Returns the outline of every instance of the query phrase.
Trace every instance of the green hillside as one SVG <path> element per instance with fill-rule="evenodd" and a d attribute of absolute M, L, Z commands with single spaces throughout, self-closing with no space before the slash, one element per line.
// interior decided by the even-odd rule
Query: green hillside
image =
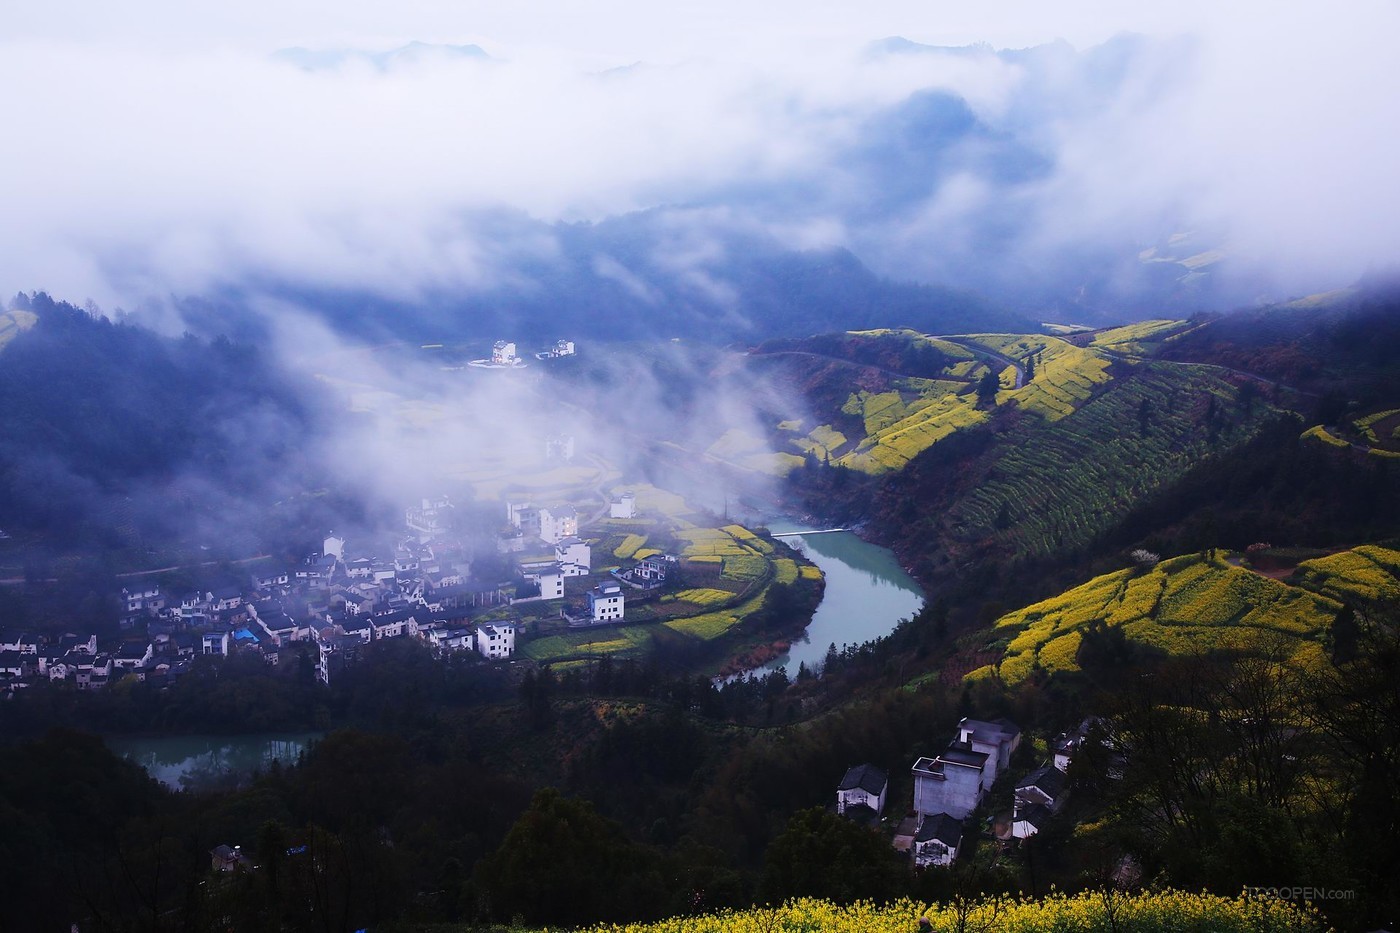
<path fill-rule="evenodd" d="M 1344 604 L 1361 605 L 1400 598 L 1400 552 L 1372 545 L 1301 563 L 1287 583 L 1253 571 L 1241 556 L 1217 551 L 1168 559 L 1149 569 L 1133 568 L 1103 575 L 1069 591 L 999 618 L 993 630 L 1006 647 L 1001 660 L 970 673 L 972 680 L 995 675 L 1010 686 L 1022 682 L 1038 669 L 1048 674 L 1079 672 L 1081 643 L 1091 629 L 1117 630 L 1129 641 L 1173 656 L 1221 649 L 1247 652 L 1285 650 L 1294 663 L 1307 667 L 1328 663 L 1324 640 Z"/>
<path fill-rule="evenodd" d="M 985 543 L 1002 552 L 1039 556 L 1087 545 L 1127 509 L 1153 491 L 1170 485 L 1192 466 L 1214 453 L 1252 438 L 1276 412 L 1268 404 L 1242 404 L 1237 389 L 1209 367 L 1143 363 L 1062 418 L 1028 420 L 1004 436 L 1004 442 L 991 452 L 966 488 L 942 514 L 928 517 L 944 538 L 966 543 Z"/>

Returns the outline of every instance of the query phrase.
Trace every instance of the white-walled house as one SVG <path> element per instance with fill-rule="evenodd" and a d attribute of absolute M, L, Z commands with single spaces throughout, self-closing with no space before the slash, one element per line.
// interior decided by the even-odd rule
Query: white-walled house
<path fill-rule="evenodd" d="M 1017 783 L 1014 793 L 1014 804 L 1012 826 L 1012 836 L 1016 838 L 1026 838 L 1038 832 L 1049 818 L 1062 807 L 1067 795 L 1067 780 L 1064 772 L 1050 764 L 1035 770 Z"/>
<path fill-rule="evenodd" d="M 951 865 L 959 855 L 962 835 L 961 821 L 946 813 L 938 813 L 922 817 L 911 847 L 916 866 L 922 867 Z"/>
<path fill-rule="evenodd" d="M 555 557 L 565 576 L 587 576 L 591 571 L 591 546 L 576 536 L 569 536 L 562 539 L 555 544 Z"/>
<path fill-rule="evenodd" d="M 650 584 L 658 585 L 664 582 L 679 562 L 674 555 L 664 554 L 654 554 L 641 559 L 631 571 L 632 577 Z"/>
<path fill-rule="evenodd" d="M 205 655 L 213 655 L 224 656 L 228 655 L 230 637 L 228 631 L 222 632 L 208 632 L 203 634 L 201 641 L 201 653 Z"/>
<path fill-rule="evenodd" d="M 624 598 L 621 586 L 613 582 L 604 582 L 587 593 L 590 618 L 595 622 L 604 622 L 621 621 L 624 617 Z"/>
<path fill-rule="evenodd" d="M 578 521 L 576 508 L 565 505 L 552 508 L 543 508 L 539 510 L 539 537 L 547 543 L 555 544 L 565 538 L 578 535 Z"/>
<path fill-rule="evenodd" d="M 919 758 L 913 768 L 914 788 L 914 809 L 923 817 L 945 812 L 958 820 L 964 819 L 980 802 L 984 793 L 990 789 L 998 773 L 1008 765 L 1011 754 L 1019 744 L 1021 730 L 1007 719 L 989 722 L 964 718 L 959 724 L 958 733 L 945 751 L 933 758 Z"/>
<path fill-rule="evenodd" d="M 1004 771 L 1009 764 L 1011 755 L 1019 746 L 1021 734 L 1020 729 L 1008 720 L 1002 719 L 991 722 L 965 718 L 959 722 L 957 744 L 987 756 L 983 771 L 982 787 L 985 792 L 990 790 L 998 774 Z"/>
<path fill-rule="evenodd" d="M 516 344 L 510 341 L 500 340 L 493 345 L 491 360 L 493 365 L 502 366 L 515 366 L 519 361 Z"/>
<path fill-rule="evenodd" d="M 515 645 L 515 626 L 510 623 L 494 623 L 479 626 L 476 635 L 476 645 L 478 653 L 487 658 L 496 659 L 510 658 L 513 654 Z"/>
<path fill-rule="evenodd" d="M 323 556 L 332 556 L 338 560 L 344 561 L 344 553 L 345 539 L 336 535 L 332 532 L 324 538 L 322 552 Z"/>
<path fill-rule="evenodd" d="M 524 579 L 537 585 L 539 590 L 539 597 L 526 597 L 526 599 L 536 599 L 547 600 L 563 598 L 564 594 L 564 578 L 566 574 L 563 568 L 556 562 L 551 562 L 529 566 L 521 572 Z"/>
<path fill-rule="evenodd" d="M 914 782 L 914 810 L 923 817 L 945 812 L 960 821 L 976 808 L 982 797 L 981 776 L 987 755 L 955 748 L 950 749 L 933 758 L 920 757 L 911 769 Z"/>
<path fill-rule="evenodd" d="M 863 764 L 849 768 L 838 787 L 837 798 L 837 814 L 844 814 L 850 809 L 856 807 L 868 807 L 879 818 L 883 813 L 888 782 L 888 776 L 883 770 L 870 764 Z"/>
<path fill-rule="evenodd" d="M 633 519 L 636 514 L 636 498 L 634 492 L 627 492 L 610 502 L 610 518 L 617 519 Z"/>

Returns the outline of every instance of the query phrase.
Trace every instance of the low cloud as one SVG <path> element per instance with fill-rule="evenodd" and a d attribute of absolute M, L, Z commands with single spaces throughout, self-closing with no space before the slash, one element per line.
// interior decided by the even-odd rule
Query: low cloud
<path fill-rule="evenodd" d="M 971 19 L 941 31 L 927 14 L 903 7 L 782 19 L 783 9 L 717 25 L 688 10 L 696 38 L 683 44 L 630 4 L 617 3 L 615 29 L 597 20 L 566 29 L 495 13 L 467 35 L 432 36 L 433 3 L 410 4 L 397 25 L 428 39 L 479 43 L 492 57 L 422 54 L 308 70 L 270 55 L 280 45 L 307 44 L 323 7 L 296 8 L 289 42 L 244 25 L 159 17 L 160 5 L 137 4 L 127 33 L 111 38 L 30 10 L 0 49 L 0 82 L 23 91 L 0 100 L 7 154 L 0 190 L 11 218 L 0 233 L 0 289 L 38 289 L 111 307 L 230 288 L 247 294 L 264 282 L 369 293 L 409 303 L 442 291 L 485 292 L 524 288 L 560 254 L 556 224 L 591 222 L 634 211 L 702 208 L 742 229 L 761 229 L 795 249 L 844 245 L 885 275 L 998 289 L 1037 275 L 1053 281 L 1068 257 L 1131 256 L 1165 233 L 1194 230 L 1285 290 L 1341 284 L 1400 253 L 1400 181 L 1389 165 L 1400 128 L 1388 99 L 1400 68 L 1387 46 L 1400 18 L 1394 5 L 1372 1 L 1342 8 L 1191 5 L 1141 21 L 1089 3 L 1053 17 L 1029 6 L 1016 34 Z M 737 300 L 696 235 L 678 230 L 660 263 L 721 306 Z M 996 54 L 991 47 L 949 53 L 874 39 L 902 33 L 918 40 L 970 39 L 1052 41 L 1059 24 L 1080 47 L 1050 46 L 1034 54 Z M 600 257 L 594 271 L 648 302 L 656 288 L 618 258 Z M 332 40 L 391 49 L 368 21 L 330 19 Z M 1153 36 L 1102 44 L 1117 24 L 1153 30 Z"/>

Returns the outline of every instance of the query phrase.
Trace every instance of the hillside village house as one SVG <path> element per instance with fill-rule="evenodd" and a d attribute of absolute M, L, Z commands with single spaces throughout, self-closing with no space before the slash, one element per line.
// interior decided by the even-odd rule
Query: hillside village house
<path fill-rule="evenodd" d="M 494 624 L 478 626 L 476 644 L 478 653 L 487 658 L 496 659 L 510 658 L 513 654 L 515 643 L 515 627 L 509 623 L 492 623 Z"/>
<path fill-rule="evenodd" d="M 624 619 L 624 598 L 620 584 L 608 581 L 600 584 L 587 593 L 590 620 L 596 623 L 620 621 Z"/>
<path fill-rule="evenodd" d="M 634 493 L 628 492 L 610 502 L 610 518 L 617 519 L 633 519 L 636 514 L 636 498 Z"/>
<path fill-rule="evenodd" d="M 946 813 L 939 813 L 924 819 L 915 835 L 911 848 L 916 866 L 922 867 L 951 865 L 959 855 L 962 835 L 962 823 Z"/>
<path fill-rule="evenodd" d="M 1012 826 L 1012 836 L 1016 838 L 1027 838 L 1042 829 L 1048 819 L 1062 807 L 1066 799 L 1067 783 L 1065 773 L 1052 765 L 1045 765 L 1020 780 L 1015 787 Z"/>
<path fill-rule="evenodd" d="M 510 341 L 500 340 L 494 343 L 492 351 L 491 364 L 499 366 L 515 366 L 519 361 L 516 344 Z"/>
<path fill-rule="evenodd" d="M 524 579 L 538 587 L 539 595 L 513 599 L 511 603 L 539 600 L 547 600 L 564 598 L 564 578 L 566 574 L 560 564 L 551 561 L 522 566 L 522 575 Z"/>
<path fill-rule="evenodd" d="M 960 824 L 977 807 L 1000 773 L 1009 766 L 1011 753 L 1019 746 L 1021 735 L 1019 728 L 1006 719 L 989 722 L 964 718 L 959 724 L 957 734 L 944 751 L 933 758 L 920 757 L 913 766 L 914 806 L 919 824 L 912 847 L 919 864 L 947 864 L 956 858 L 961 834 Z M 953 836 L 948 820 L 959 826 L 955 841 L 948 845 Z"/>
<path fill-rule="evenodd" d="M 565 576 L 587 576 L 591 571 L 591 547 L 579 537 L 569 536 L 562 539 L 555 544 L 555 557 Z"/>
<path fill-rule="evenodd" d="M 837 812 L 844 815 L 862 809 L 868 810 L 877 818 L 883 815 L 888 779 L 886 773 L 881 769 L 869 764 L 863 764 L 849 768 L 838 787 L 837 798 Z"/>
<path fill-rule="evenodd" d="M 545 439 L 545 456 L 547 460 L 573 461 L 575 453 L 575 437 L 571 434 L 556 434 Z"/>
<path fill-rule="evenodd" d="M 563 505 L 551 509 L 539 509 L 539 537 L 547 543 L 556 544 L 565 538 L 577 536 L 579 530 L 577 512 L 573 506 Z"/>

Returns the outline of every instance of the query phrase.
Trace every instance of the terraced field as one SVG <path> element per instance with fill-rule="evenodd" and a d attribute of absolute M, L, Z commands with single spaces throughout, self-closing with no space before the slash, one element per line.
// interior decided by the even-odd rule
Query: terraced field
<path fill-rule="evenodd" d="M 915 456 L 956 432 L 986 422 L 991 414 L 977 403 L 976 383 L 994 366 L 1003 387 L 996 400 L 998 405 L 1013 404 L 1053 421 L 1069 416 L 1111 378 L 1112 360 L 1104 353 L 1051 336 L 982 334 L 939 339 L 907 331 L 875 331 L 846 335 L 888 341 L 893 337 L 908 341 L 913 346 L 937 350 L 944 369 L 921 377 L 884 372 L 873 378 L 870 369 L 843 370 L 830 378 L 849 380 L 846 386 L 824 384 L 823 393 L 848 392 L 841 406 L 817 413 L 825 421 L 811 428 L 802 419 L 788 419 L 775 426 L 792 455 L 810 453 L 839 465 L 872 474 L 901 470 Z M 1034 356 L 1035 377 L 1017 389 L 1017 371 L 998 357 L 1024 362 Z M 737 443 L 726 435 L 721 446 L 732 447 Z"/>
<path fill-rule="evenodd" d="M 1243 411 L 1235 404 L 1235 390 L 1210 368 L 1179 365 L 1141 364 L 1127 377 L 1079 407 L 1072 416 L 1028 425 L 1016 443 L 1005 445 L 988 474 L 954 502 L 943 517 L 945 531 L 955 541 L 987 541 L 1010 552 L 1034 556 L 1086 544 L 1147 493 L 1177 478 L 1223 443 L 1239 443 L 1257 433 L 1274 411 L 1261 403 Z M 1213 427 L 1207 415 L 1213 406 L 1226 419 Z"/>
<path fill-rule="evenodd" d="M 1097 331 L 1090 342 L 1090 346 L 1126 355 L 1139 356 L 1150 353 L 1163 343 L 1195 327 L 1189 321 L 1158 319 Z"/>
<path fill-rule="evenodd" d="M 1003 377 L 1003 391 L 998 394 L 997 404 L 1014 402 L 1024 409 L 1054 420 L 1066 417 L 1091 397 L 1096 387 L 1110 381 L 1109 369 L 1112 361 L 1096 351 L 1076 346 L 1058 337 L 1043 335 L 972 335 L 962 339 L 1024 364 L 1027 358 L 1035 356 L 1034 377 L 1019 389 L 1009 388 L 1015 383 Z"/>
<path fill-rule="evenodd" d="M 1286 647 L 1293 663 L 1309 667 L 1327 663 L 1322 640 L 1345 603 L 1360 605 L 1400 598 L 1400 552 L 1376 546 L 1365 546 L 1301 564 L 1291 582 L 1280 582 L 1235 565 L 1223 552 L 1187 555 L 1162 562 L 1150 570 L 1127 569 L 1096 578 L 1060 595 L 1006 615 L 995 623 L 994 631 L 1008 640 L 1002 660 L 970 673 L 969 678 L 997 676 L 1008 685 L 1020 684 L 1038 668 L 1050 674 L 1079 671 L 1077 656 L 1084 630 L 1093 622 L 1120 628 L 1129 639 L 1172 654 L 1189 654 L 1224 648 L 1239 650 Z"/>

